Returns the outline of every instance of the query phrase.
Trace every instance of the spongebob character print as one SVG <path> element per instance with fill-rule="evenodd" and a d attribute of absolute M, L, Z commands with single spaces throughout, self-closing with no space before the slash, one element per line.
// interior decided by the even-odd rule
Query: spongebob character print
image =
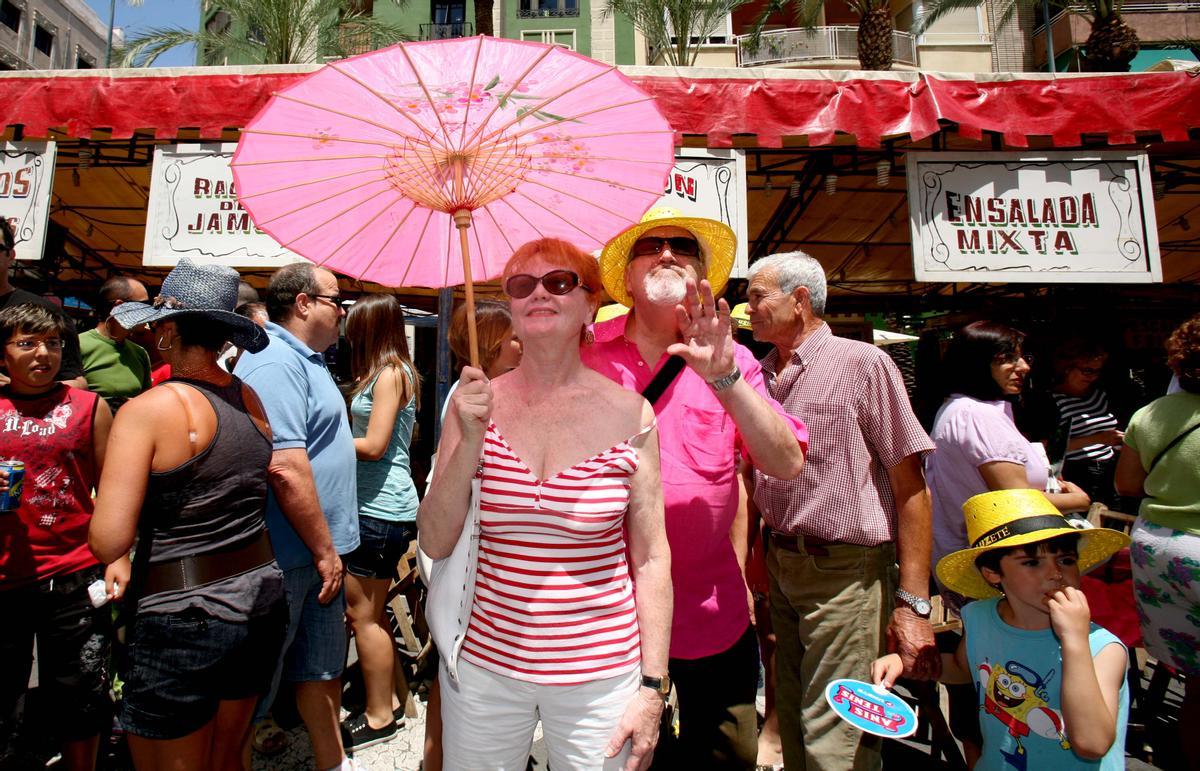
<path fill-rule="evenodd" d="M 1073 753 L 1061 708 L 1062 667 L 1061 647 L 1052 630 L 1023 630 L 1008 625 L 1000 617 L 997 609 L 999 598 L 973 602 L 963 608 L 970 669 L 976 674 L 980 725 L 983 738 L 983 755 L 976 768 L 981 771 L 1024 771 L 1082 769 L 1124 769 L 1124 740 L 1128 709 L 1127 687 L 1123 682 L 1119 695 L 1118 731 L 1113 746 L 1103 758 L 1089 762 Z M 1089 639 L 1092 656 L 1110 644 L 1121 645 L 1120 641 L 1106 630 L 1093 623 Z"/>

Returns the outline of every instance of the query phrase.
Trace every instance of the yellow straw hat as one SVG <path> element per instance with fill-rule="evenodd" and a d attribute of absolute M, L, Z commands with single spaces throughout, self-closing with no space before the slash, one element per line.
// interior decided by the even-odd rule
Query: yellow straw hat
<path fill-rule="evenodd" d="M 657 207 L 645 213 L 640 223 L 627 229 L 610 240 L 602 250 L 599 260 L 602 282 L 610 297 L 625 306 L 632 307 L 633 301 L 625 287 L 625 271 L 633 244 L 645 233 L 655 228 L 667 226 L 676 226 L 690 231 L 699 242 L 708 280 L 715 297 L 719 297 L 723 291 L 731 271 L 736 253 L 736 236 L 730 227 L 719 221 L 704 218 L 683 216 L 679 210 L 669 207 Z"/>
<path fill-rule="evenodd" d="M 629 313 L 629 307 L 614 303 L 606 305 L 600 307 L 597 311 L 594 321 L 598 323 L 612 319 Z"/>
<path fill-rule="evenodd" d="M 748 315 L 748 303 L 741 303 L 734 306 L 731 310 L 731 318 L 738 330 L 748 330 L 752 328 L 751 320 Z"/>
<path fill-rule="evenodd" d="M 1061 535 L 1076 534 L 1081 536 L 1078 548 L 1078 564 L 1080 572 L 1084 573 L 1102 563 L 1130 542 L 1130 538 L 1123 533 L 1105 528 L 1077 529 L 1054 507 L 1042 492 L 1030 488 L 988 492 L 971 497 L 962 505 L 971 547 L 945 556 L 937 563 L 936 574 L 940 581 L 951 590 L 972 598 L 1000 597 L 1000 592 L 985 581 L 974 561 L 981 553 L 998 549 L 1007 549 L 1046 540 Z"/>

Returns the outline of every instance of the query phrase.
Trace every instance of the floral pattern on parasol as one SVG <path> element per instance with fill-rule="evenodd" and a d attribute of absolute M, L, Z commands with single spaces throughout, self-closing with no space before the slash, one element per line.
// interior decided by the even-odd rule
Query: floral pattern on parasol
<path fill-rule="evenodd" d="M 239 196 L 258 226 L 293 251 L 340 273 L 392 286 L 442 287 L 496 277 L 515 248 L 533 238 L 558 236 L 591 252 L 633 222 L 660 196 L 673 162 L 674 133 L 652 99 L 615 68 L 556 46 L 485 37 L 399 45 L 330 64 L 276 94 L 244 130 L 232 164 Z"/>

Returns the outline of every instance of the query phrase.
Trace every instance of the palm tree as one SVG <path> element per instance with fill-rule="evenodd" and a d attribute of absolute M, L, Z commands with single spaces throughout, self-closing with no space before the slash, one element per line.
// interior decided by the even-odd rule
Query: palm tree
<path fill-rule="evenodd" d="M 399 26 L 378 19 L 357 0 L 202 0 L 202 15 L 210 21 L 195 31 L 182 28 L 154 28 L 132 38 L 116 53 L 119 66 L 149 66 L 164 52 L 181 45 L 194 44 L 209 64 L 239 56 L 258 63 L 310 63 L 328 56 L 343 56 L 385 46 L 408 37 Z M 209 18 L 208 11 L 216 9 L 218 14 Z"/>
<path fill-rule="evenodd" d="M 891 70 L 894 56 L 892 11 L 887 0 L 845 0 L 846 4 L 860 17 L 856 33 L 858 61 L 862 70 Z M 758 46 L 762 31 L 769 17 L 777 13 L 789 13 L 797 26 L 810 30 L 815 29 L 825 7 L 825 0 L 770 0 L 756 21 L 750 42 L 751 49 Z"/>
<path fill-rule="evenodd" d="M 1140 47 L 1137 34 L 1121 17 L 1122 0 L 1050 0 L 1049 7 L 1056 10 L 1065 10 L 1090 17 L 1091 30 L 1081 55 L 1082 70 L 1090 72 L 1127 72 Z M 914 22 L 913 34 L 921 34 L 940 18 L 953 10 L 978 7 L 980 0 L 926 0 L 922 16 Z M 1001 28 L 1011 20 L 1020 4 L 1026 7 L 1042 8 L 1042 0 L 994 0 L 997 19 L 997 28 Z M 1053 57 L 1054 51 L 1046 55 Z"/>
<path fill-rule="evenodd" d="M 728 15 L 749 0 L 607 0 L 606 14 L 619 12 L 629 17 L 637 29 L 646 37 L 652 60 L 660 56 L 671 66 L 693 66 L 700 50 L 701 42 L 721 26 Z M 676 30 L 687 30 L 687 34 L 676 34 Z"/>

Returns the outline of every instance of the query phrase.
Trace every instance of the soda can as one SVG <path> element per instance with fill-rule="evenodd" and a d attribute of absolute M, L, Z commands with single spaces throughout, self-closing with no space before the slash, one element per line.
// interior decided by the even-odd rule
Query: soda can
<path fill-rule="evenodd" d="M 12 460 L 2 460 L 0 464 L 0 470 L 6 471 L 8 475 L 8 489 L 0 493 L 0 511 L 14 511 L 19 508 L 25 474 L 25 466 L 24 462 Z"/>

